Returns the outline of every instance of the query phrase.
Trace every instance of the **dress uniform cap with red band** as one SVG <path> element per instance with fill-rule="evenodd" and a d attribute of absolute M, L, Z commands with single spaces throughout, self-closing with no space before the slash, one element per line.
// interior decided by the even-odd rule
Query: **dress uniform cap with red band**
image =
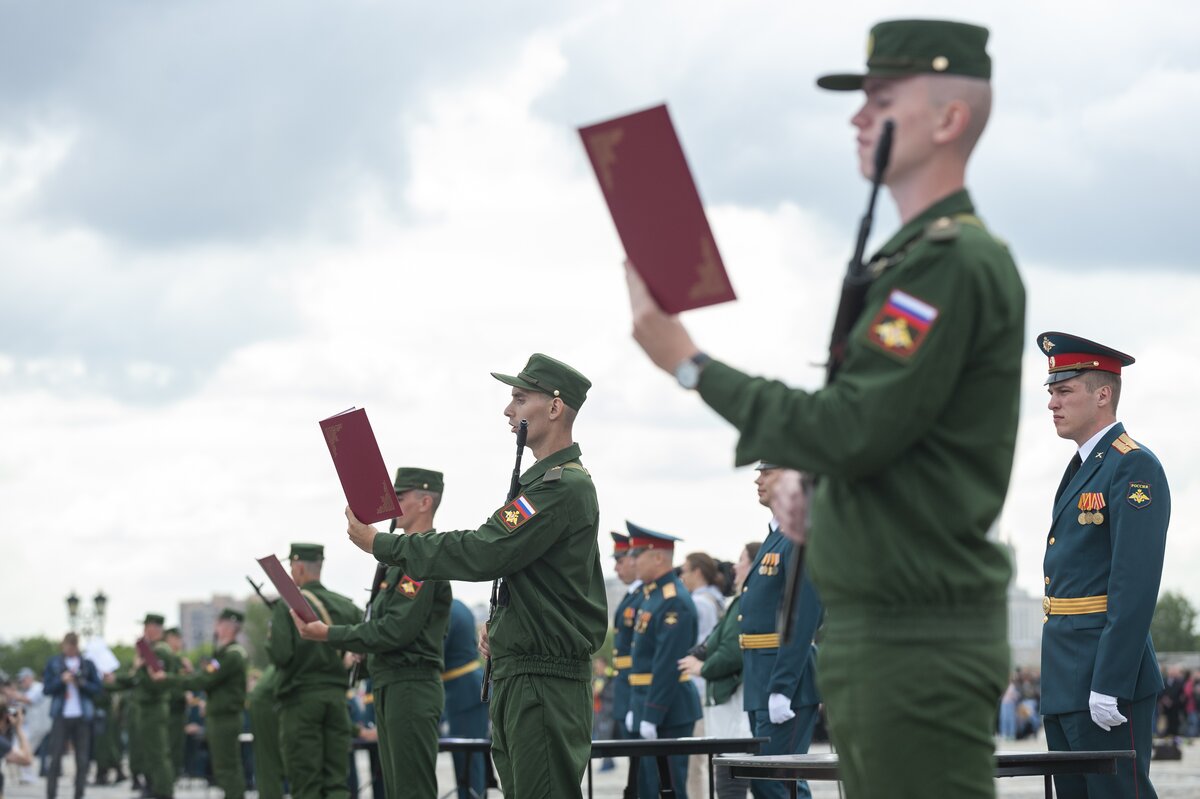
<path fill-rule="evenodd" d="M 613 531 L 610 534 L 613 540 L 613 551 L 614 557 L 620 558 L 626 554 L 630 548 L 630 540 L 629 536 Z"/>
<path fill-rule="evenodd" d="M 1074 378 L 1088 371 L 1098 370 L 1120 375 L 1123 367 L 1135 363 L 1135 359 L 1131 356 L 1093 341 L 1069 334 L 1058 332 L 1045 332 L 1036 337 L 1037 346 L 1048 359 L 1049 376 L 1044 385 L 1049 385 Z"/>
<path fill-rule="evenodd" d="M 676 541 L 683 540 L 669 534 L 653 531 L 639 526 L 627 520 L 626 525 L 630 535 L 630 548 L 636 550 L 650 549 L 672 551 Z"/>

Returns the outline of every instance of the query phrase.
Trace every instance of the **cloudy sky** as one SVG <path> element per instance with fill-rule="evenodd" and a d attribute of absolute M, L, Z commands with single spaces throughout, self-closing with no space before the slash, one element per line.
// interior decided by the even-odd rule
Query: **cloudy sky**
<path fill-rule="evenodd" d="M 733 432 L 700 402 L 650 366 L 631 342 L 619 245 L 574 127 L 667 100 L 741 301 L 687 315 L 703 348 L 746 369 L 816 388 L 840 278 L 867 192 L 855 171 L 850 118 L 858 97 L 815 90 L 816 74 L 861 66 L 868 25 L 897 14 L 896 3 L 866 2 L 821 7 L 787 2 L 471 2 L 420 4 L 197 0 L 88 3 L 0 0 L 0 417 L 0 528 L 3 532 L 3 638 L 63 631 L 66 593 L 110 595 L 110 638 L 130 639 L 147 609 L 176 618 L 178 601 L 243 591 L 254 558 L 302 540 L 327 544 L 327 585 L 361 599 L 373 565 L 344 539 L 343 498 L 316 422 L 350 406 L 366 406 L 389 466 L 421 465 L 447 472 L 439 529 L 475 528 L 504 500 L 513 442 L 501 415 L 508 391 L 487 372 L 519 370 L 530 351 L 543 351 L 574 364 L 596 383 L 576 430 L 600 493 L 605 530 L 629 519 L 686 537 L 686 547 L 733 558 L 744 541 L 762 537 L 767 514 L 756 505 L 751 471 L 732 469 Z M 1133 435 L 1158 452 L 1172 481 L 1175 511 L 1163 584 L 1200 602 L 1200 551 L 1190 510 L 1200 504 L 1200 434 L 1185 415 L 1200 388 L 1189 347 L 1200 338 L 1200 280 L 1192 245 L 1200 120 L 1200 7 L 1194 3 L 988 2 L 970 4 L 971 19 L 991 27 L 997 107 L 968 179 L 983 217 L 1015 250 L 1028 290 L 1028 345 L 1021 431 L 1012 488 L 998 527 L 1017 550 L 1019 586 L 1041 593 L 1040 562 L 1052 495 L 1073 448 L 1052 433 L 1033 336 L 1045 328 L 1075 331 L 1135 354 L 1120 413 Z M 962 3 L 914 1 L 904 15 L 959 17 Z M 897 220 L 886 200 L 875 229 L 880 243 Z M 484 598 L 487 586 L 455 585 L 468 601 Z"/>

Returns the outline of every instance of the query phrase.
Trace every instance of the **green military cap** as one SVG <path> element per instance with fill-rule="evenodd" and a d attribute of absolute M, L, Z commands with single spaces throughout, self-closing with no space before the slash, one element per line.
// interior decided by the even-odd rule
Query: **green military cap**
<path fill-rule="evenodd" d="M 171 627 L 164 630 L 164 635 L 174 635 L 182 637 L 181 629 L 177 627 Z"/>
<path fill-rule="evenodd" d="M 225 608 L 220 613 L 218 618 L 221 620 L 230 620 L 240 624 L 245 622 L 245 614 L 238 610 L 231 608 Z"/>
<path fill-rule="evenodd" d="M 591 382 L 577 370 L 562 362 L 540 353 L 534 353 L 529 359 L 524 369 L 515 376 L 492 372 L 492 376 L 498 380 L 512 386 L 561 398 L 565 404 L 578 411 L 586 398 L 587 391 L 591 386 Z"/>
<path fill-rule="evenodd" d="M 894 78 L 920 74 L 954 75 L 988 80 L 991 76 L 991 60 L 985 49 L 989 31 L 983 27 L 965 23 L 940 20 L 895 20 L 876 24 L 871 30 L 867 45 L 867 70 L 865 74 L 829 74 L 816 79 L 818 87 L 838 91 L 860 90 L 866 77 Z"/>
<path fill-rule="evenodd" d="M 154 613 L 147 613 L 144 618 L 143 624 L 152 624 L 162 626 L 165 624 L 165 617 L 162 615 Z"/>
<path fill-rule="evenodd" d="M 306 543 L 293 543 L 290 548 L 289 560 L 297 560 L 307 562 L 315 562 L 323 560 L 323 545 Z"/>
<path fill-rule="evenodd" d="M 398 495 L 401 491 L 417 489 L 438 493 L 443 491 L 444 487 L 443 474 L 437 471 L 413 467 L 401 467 L 397 469 L 394 484 L 394 489 Z"/>

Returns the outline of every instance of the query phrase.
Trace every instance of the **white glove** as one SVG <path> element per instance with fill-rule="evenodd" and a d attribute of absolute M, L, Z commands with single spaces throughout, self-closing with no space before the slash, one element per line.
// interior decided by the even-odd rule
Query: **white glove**
<path fill-rule="evenodd" d="M 632 710 L 627 712 L 624 723 L 627 731 L 631 733 L 633 732 L 633 722 L 634 714 Z"/>
<path fill-rule="evenodd" d="M 795 717 L 795 712 L 790 708 L 791 700 L 787 696 L 777 693 L 771 693 L 768 699 L 768 711 L 771 724 L 782 724 L 789 721 Z"/>
<path fill-rule="evenodd" d="M 1119 726 L 1127 721 L 1126 717 L 1122 716 L 1118 711 L 1116 698 L 1092 691 L 1089 697 L 1089 708 L 1091 717 L 1094 723 L 1106 731 L 1110 731 L 1112 727 Z"/>
<path fill-rule="evenodd" d="M 657 739 L 657 726 L 647 721 L 644 720 L 640 722 L 639 733 L 641 738 L 647 740 L 653 740 Z"/>

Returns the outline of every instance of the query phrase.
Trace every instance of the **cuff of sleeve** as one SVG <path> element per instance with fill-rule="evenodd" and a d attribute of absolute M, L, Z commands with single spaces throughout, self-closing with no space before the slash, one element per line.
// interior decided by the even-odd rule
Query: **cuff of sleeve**
<path fill-rule="evenodd" d="M 327 636 L 327 642 L 332 643 L 340 643 L 344 641 L 346 637 L 346 633 L 348 629 L 348 625 L 332 625 L 328 627 Z"/>
<path fill-rule="evenodd" d="M 701 373 L 697 389 L 705 403 L 727 420 L 736 425 L 736 421 L 733 417 L 741 389 L 751 380 L 749 376 L 734 368 L 714 359 L 707 364 Z"/>
<path fill-rule="evenodd" d="M 399 539 L 400 536 L 388 533 L 377 533 L 373 539 L 372 548 L 372 554 L 379 562 L 387 562 L 393 551 L 394 547 L 394 540 Z"/>

